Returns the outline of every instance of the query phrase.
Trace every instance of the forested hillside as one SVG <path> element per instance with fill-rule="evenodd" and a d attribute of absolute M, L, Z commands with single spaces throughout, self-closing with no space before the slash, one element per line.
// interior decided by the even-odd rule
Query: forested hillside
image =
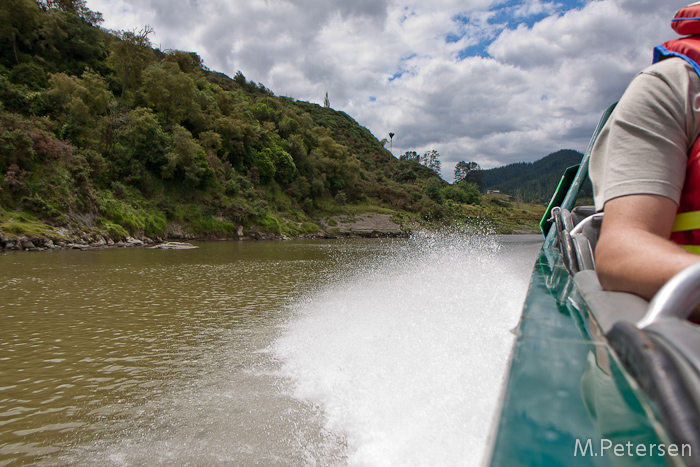
<path fill-rule="evenodd" d="M 57 233 L 118 240 L 128 236 L 141 237 L 206 236 L 233 237 L 251 229 L 290 236 L 320 231 L 322 217 L 343 211 L 385 211 L 403 219 L 446 219 L 459 212 L 459 205 L 479 202 L 480 195 L 473 185 L 449 186 L 433 171 L 414 161 L 397 161 L 372 134 L 343 112 L 275 95 L 262 84 L 250 82 L 239 72 L 233 78 L 208 69 L 195 52 L 154 49 L 149 41 L 150 29 L 114 32 L 100 29 L 101 15 L 88 9 L 83 0 L 3 0 L 0 4 L 0 241 L 21 234 L 54 237 Z"/>
<path fill-rule="evenodd" d="M 506 166 L 482 171 L 483 191 L 490 190 L 499 190 L 514 197 L 520 195 L 522 201 L 536 203 L 548 203 L 565 169 L 581 162 L 583 154 L 574 150 L 560 150 L 532 163 L 524 162 L 511 164 Z M 589 181 L 583 185 L 581 196 L 592 197 L 592 189 Z"/>

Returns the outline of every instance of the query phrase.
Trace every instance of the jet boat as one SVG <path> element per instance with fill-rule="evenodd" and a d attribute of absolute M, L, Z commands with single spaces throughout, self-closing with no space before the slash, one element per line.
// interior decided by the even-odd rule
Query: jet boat
<path fill-rule="evenodd" d="M 591 206 L 577 206 L 577 195 L 588 174 L 588 162 L 594 142 L 615 105 L 605 112 L 579 165 L 566 171 L 541 223 L 545 240 L 535 265 L 511 357 L 510 367 L 503 391 L 500 410 L 491 439 L 490 466 L 574 466 L 659 465 L 700 466 L 700 327 L 686 318 L 700 302 L 700 264 L 684 270 L 666 284 L 650 302 L 632 294 L 604 291 L 600 285 L 595 270 L 595 246 L 604 217 Z"/>

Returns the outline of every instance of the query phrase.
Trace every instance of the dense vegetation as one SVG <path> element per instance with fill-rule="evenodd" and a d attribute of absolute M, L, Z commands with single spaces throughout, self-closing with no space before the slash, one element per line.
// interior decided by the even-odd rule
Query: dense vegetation
<path fill-rule="evenodd" d="M 519 195 L 522 201 L 541 204 L 549 202 L 565 169 L 580 163 L 583 155 L 579 152 L 574 150 L 560 150 L 532 163 L 524 162 L 511 164 L 506 166 L 482 171 L 481 176 L 481 181 L 483 185 L 483 191 L 490 190 L 498 190 L 503 193 L 507 193 L 515 197 Z M 581 197 L 592 197 L 592 188 L 589 180 L 582 186 Z"/>
<path fill-rule="evenodd" d="M 84 0 L 5 0 L 0 3 L 0 240 L 21 234 L 50 237 L 56 234 L 117 240 L 132 237 L 233 237 L 250 230 L 290 236 L 319 232 L 322 219 L 335 214 L 368 211 L 390 213 L 399 223 L 442 222 L 470 216 L 483 200 L 475 184 L 467 180 L 449 186 L 435 171 L 416 160 L 396 160 L 378 139 L 343 112 L 286 97 L 277 97 L 263 85 L 249 81 L 239 72 L 232 78 L 208 69 L 195 52 L 153 49 L 149 40 L 152 29 L 113 32 L 100 29 L 101 15 L 86 8 Z"/>

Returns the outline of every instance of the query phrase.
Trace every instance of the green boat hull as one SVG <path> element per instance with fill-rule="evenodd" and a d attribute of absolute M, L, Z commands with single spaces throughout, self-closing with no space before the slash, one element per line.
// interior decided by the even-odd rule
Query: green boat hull
<path fill-rule="evenodd" d="M 677 459 L 660 451 L 660 445 L 668 445 L 668 439 L 655 417 L 654 410 L 631 379 L 607 344 L 595 337 L 601 334 L 565 266 L 557 249 L 544 247 L 534 269 L 514 349 L 495 437 L 490 466 L 607 466 L 626 465 L 655 466 L 673 464 Z"/>

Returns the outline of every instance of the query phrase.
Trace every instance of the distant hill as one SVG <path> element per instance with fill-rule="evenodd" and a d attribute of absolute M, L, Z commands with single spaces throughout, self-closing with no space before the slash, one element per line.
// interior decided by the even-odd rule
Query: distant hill
<path fill-rule="evenodd" d="M 565 169 L 571 166 L 579 164 L 583 156 L 581 152 L 564 148 L 537 161 L 530 163 L 526 162 L 516 163 L 492 169 L 484 170 L 482 176 L 483 187 L 481 191 L 496 190 L 514 196 L 519 192 L 524 202 L 547 203 L 550 199 Z M 590 182 L 586 182 L 582 190 L 581 196 L 592 196 L 592 190 Z"/>

